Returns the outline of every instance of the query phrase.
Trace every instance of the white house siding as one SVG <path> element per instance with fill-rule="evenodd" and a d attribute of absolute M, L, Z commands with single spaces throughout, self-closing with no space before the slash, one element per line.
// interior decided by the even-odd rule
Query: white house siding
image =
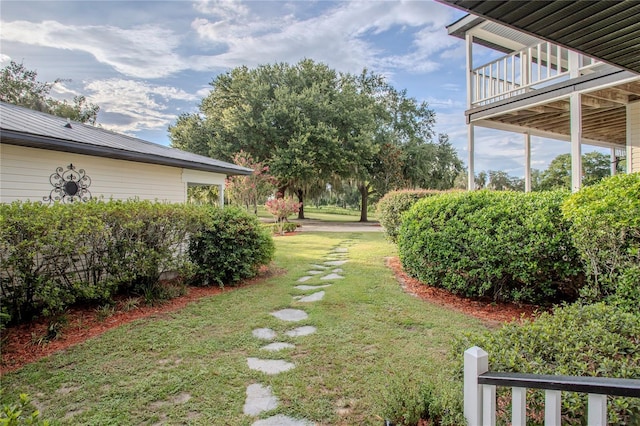
<path fill-rule="evenodd" d="M 182 178 L 183 168 L 149 164 L 54 151 L 3 144 L 0 144 L 1 161 L 0 166 L 0 194 L 2 202 L 7 203 L 17 200 L 41 201 L 48 196 L 53 188 L 49 179 L 59 166 L 65 169 L 71 162 L 77 169 L 83 169 L 91 179 L 91 186 L 88 188 L 93 198 L 116 199 L 128 199 L 137 197 L 142 200 L 155 200 L 169 202 L 186 202 L 186 185 Z"/>
<path fill-rule="evenodd" d="M 629 173 L 640 172 L 640 100 L 627 105 L 627 154 L 629 157 Z"/>

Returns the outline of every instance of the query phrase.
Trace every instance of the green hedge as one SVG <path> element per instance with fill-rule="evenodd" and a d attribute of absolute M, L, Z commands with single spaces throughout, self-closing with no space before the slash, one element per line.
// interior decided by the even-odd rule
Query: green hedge
<path fill-rule="evenodd" d="M 400 190 L 387 193 L 377 204 L 377 216 L 384 230 L 386 237 L 396 244 L 402 219 L 402 215 L 406 212 L 419 200 L 423 198 L 444 193 L 442 191 L 432 190 Z"/>
<path fill-rule="evenodd" d="M 225 213 L 199 206 L 158 203 L 146 201 L 97 201 L 86 203 L 44 205 L 40 203 L 20 202 L 0 205 L 0 290 L 2 298 L 2 323 L 26 322 L 36 315 L 52 315 L 75 303 L 99 301 L 109 301 L 116 292 L 128 292 L 147 296 L 158 289 L 159 277 L 165 272 L 175 272 L 189 279 L 195 267 L 187 255 L 195 256 L 197 269 L 210 265 L 195 251 L 187 252 L 189 237 L 206 232 L 240 236 L 250 228 L 259 228 L 258 223 L 248 223 L 244 217 L 232 209 Z M 254 240 L 239 240 L 239 248 L 227 243 L 218 249 L 219 256 L 225 259 L 225 276 L 247 276 L 247 271 L 257 269 L 251 261 L 264 262 L 269 256 L 249 257 L 238 255 L 238 251 L 247 251 L 265 244 L 261 237 Z M 239 271 L 235 275 L 228 270 Z"/>
<path fill-rule="evenodd" d="M 270 232 L 261 226 L 257 218 L 241 209 L 236 207 L 228 207 L 224 209 L 210 208 L 205 217 L 204 227 L 198 234 L 191 238 L 189 246 L 189 255 L 196 268 L 194 282 L 203 285 L 215 284 L 221 286 L 227 284 L 232 285 L 243 279 L 251 277 L 257 273 L 259 266 L 267 263 L 273 258 L 275 247 Z"/>
<path fill-rule="evenodd" d="M 468 335 L 457 339 L 452 352 L 457 362 L 455 377 L 461 381 L 463 352 L 473 346 L 479 346 L 489 353 L 489 367 L 490 371 L 557 375 L 590 376 L 637 379 L 640 375 L 640 315 L 625 312 L 612 305 L 599 303 L 591 305 L 576 304 L 556 309 L 553 314 L 545 313 L 535 320 L 509 323 L 496 331 Z M 609 423 L 619 425 L 640 425 L 640 399 L 608 397 Z M 562 402 L 563 425 L 583 425 L 586 413 L 586 394 L 563 393 Z M 528 425 L 542 425 L 544 405 L 544 394 L 540 391 L 530 391 L 527 397 L 528 407 Z M 510 399 L 505 388 L 500 388 L 499 398 L 510 408 Z M 502 412 L 499 424 L 506 424 L 509 418 L 507 413 Z"/>
<path fill-rule="evenodd" d="M 586 266 L 590 283 L 582 293 L 589 300 L 598 300 L 604 297 L 615 299 L 617 303 L 627 309 L 637 309 L 640 304 L 640 173 L 613 176 L 603 180 L 599 183 L 582 189 L 570 197 L 563 205 L 563 214 L 572 223 L 571 227 L 573 242 Z"/>
<path fill-rule="evenodd" d="M 560 206 L 568 194 L 562 191 L 531 193 L 477 191 L 473 192 L 453 193 L 423 199 L 414 205 L 404 217 L 398 241 L 399 252 L 405 271 L 425 283 L 445 288 L 454 293 L 469 297 L 489 297 L 495 300 L 542 304 L 575 299 L 583 280 L 583 269 L 568 232 L 569 225 L 560 215 Z"/>

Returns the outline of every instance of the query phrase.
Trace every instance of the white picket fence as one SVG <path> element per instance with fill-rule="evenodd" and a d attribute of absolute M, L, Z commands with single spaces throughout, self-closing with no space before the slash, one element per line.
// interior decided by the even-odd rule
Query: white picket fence
<path fill-rule="evenodd" d="M 494 426 L 496 422 L 496 386 L 512 387 L 512 411 L 511 422 L 513 426 L 526 426 L 526 388 L 545 389 L 545 426 L 561 426 L 561 391 L 588 393 L 587 425 L 592 426 L 605 426 L 607 422 L 607 395 L 633 397 L 640 398 L 640 380 L 591 377 L 561 376 L 489 372 L 487 352 L 475 345 L 464 352 L 464 414 L 469 426 Z"/>

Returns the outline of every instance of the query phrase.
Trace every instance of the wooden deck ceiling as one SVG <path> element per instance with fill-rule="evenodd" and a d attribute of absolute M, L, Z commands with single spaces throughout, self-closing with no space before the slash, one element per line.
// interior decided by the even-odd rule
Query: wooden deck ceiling
<path fill-rule="evenodd" d="M 626 145 L 626 103 L 640 99 L 640 80 L 582 94 L 582 126 L 583 138 L 610 144 Z M 569 98 L 557 100 L 541 105 L 529 107 L 515 111 L 508 111 L 488 119 L 494 122 L 526 129 L 533 129 L 548 133 L 553 133 L 570 137 L 570 111 Z"/>

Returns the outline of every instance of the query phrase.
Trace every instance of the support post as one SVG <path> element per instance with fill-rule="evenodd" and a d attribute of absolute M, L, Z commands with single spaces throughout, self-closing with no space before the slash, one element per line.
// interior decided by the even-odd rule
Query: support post
<path fill-rule="evenodd" d="M 570 96 L 570 123 L 571 145 L 571 188 L 572 192 L 576 192 L 580 190 L 581 186 L 582 168 L 581 150 L 582 128 L 582 113 L 581 97 L 580 93 L 572 93 Z"/>
<path fill-rule="evenodd" d="M 617 173 L 617 162 L 616 149 L 611 147 L 610 152 L 610 159 L 611 165 L 610 172 L 611 176 L 615 176 Z"/>
<path fill-rule="evenodd" d="M 464 352 L 464 415 L 468 425 L 481 425 L 483 417 L 482 402 L 482 386 L 478 384 L 478 376 L 488 371 L 488 355 L 486 351 L 476 346 L 468 349 Z"/>
<path fill-rule="evenodd" d="M 469 123 L 467 126 L 468 134 L 468 181 L 467 188 L 469 192 L 475 190 L 475 182 L 474 159 L 475 154 L 474 151 L 474 134 L 475 132 L 474 125 Z"/>
<path fill-rule="evenodd" d="M 526 388 L 514 387 L 512 390 L 512 426 L 526 426 Z"/>
<path fill-rule="evenodd" d="M 579 69 L 580 67 L 580 54 L 572 50 L 568 50 L 568 57 L 569 75 L 571 79 L 579 77 L 580 73 Z"/>
<path fill-rule="evenodd" d="M 532 188 L 531 175 L 531 136 L 529 133 L 525 133 L 524 137 L 525 145 L 525 171 L 524 175 L 525 179 L 525 189 L 524 187 L 525 192 L 531 192 Z"/>
<path fill-rule="evenodd" d="M 588 418 L 587 422 L 588 426 L 596 426 L 600 425 L 604 426 L 607 425 L 607 395 L 592 394 L 588 394 Z"/>
<path fill-rule="evenodd" d="M 224 208 L 224 198 L 225 186 L 226 185 L 222 184 L 218 186 L 219 190 L 219 198 L 220 208 Z"/>
<path fill-rule="evenodd" d="M 467 109 L 470 109 L 473 102 L 474 85 L 473 78 L 473 36 L 468 33 L 465 36 L 466 58 L 467 82 Z M 476 79 L 476 85 L 478 82 Z"/>

